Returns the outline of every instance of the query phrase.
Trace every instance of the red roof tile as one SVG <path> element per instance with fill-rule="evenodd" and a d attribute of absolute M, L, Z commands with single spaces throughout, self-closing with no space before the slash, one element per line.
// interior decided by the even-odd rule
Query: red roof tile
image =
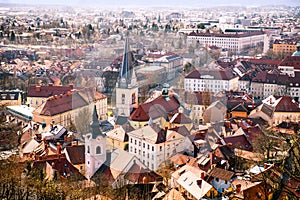
<path fill-rule="evenodd" d="M 153 119 L 160 117 L 162 117 L 167 118 L 167 114 L 174 114 L 178 112 L 178 109 L 180 105 L 179 101 L 173 96 L 169 96 L 169 98 L 165 98 L 162 96 L 159 97 L 150 102 L 139 105 L 139 106 L 135 111 L 134 110 L 130 116 L 130 119 L 134 121 L 146 121 L 150 119 L 150 117 Z"/>
<path fill-rule="evenodd" d="M 252 146 L 248 140 L 246 136 L 241 134 L 242 135 L 237 135 L 227 136 L 223 138 L 226 144 L 233 144 L 231 145 L 235 148 L 251 151 L 252 151 Z"/>
<path fill-rule="evenodd" d="M 296 69 L 300 69 L 300 56 L 287 56 L 287 57 L 283 59 L 283 60 L 280 64 L 279 66 L 292 66 Z"/>
<path fill-rule="evenodd" d="M 287 96 L 283 96 L 278 103 L 275 108 L 275 112 L 300 112 L 299 104 L 291 97 Z"/>
<path fill-rule="evenodd" d="M 80 164 L 84 164 L 85 162 L 85 146 L 83 145 L 78 145 L 74 146 L 68 146 L 67 145 L 66 150 L 70 159 L 70 162 L 75 165 Z"/>
<path fill-rule="evenodd" d="M 87 105 L 92 102 L 96 99 L 99 99 L 106 98 L 105 95 L 100 94 L 99 92 L 95 92 L 92 88 L 86 88 L 81 90 L 69 92 L 67 94 L 63 95 L 53 96 L 47 99 L 47 100 L 42 106 L 40 110 L 40 115 L 51 116 L 69 111 L 73 109 L 79 108 Z"/>
<path fill-rule="evenodd" d="M 30 85 L 28 89 L 28 97 L 41 97 L 47 98 L 51 96 L 63 94 L 65 94 L 69 91 L 73 89 L 73 85 L 67 86 L 54 86 L 50 85 L 46 86 L 42 86 Z"/>

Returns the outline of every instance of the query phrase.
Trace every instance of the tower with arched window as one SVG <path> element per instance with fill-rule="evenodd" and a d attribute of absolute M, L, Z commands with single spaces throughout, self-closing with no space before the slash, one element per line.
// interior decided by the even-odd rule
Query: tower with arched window
<path fill-rule="evenodd" d="M 133 54 L 131 50 L 130 52 L 129 41 L 126 37 L 125 44 L 122 64 L 117 83 L 116 84 L 116 115 L 118 116 L 122 116 L 129 117 L 131 112 L 135 106 L 136 108 L 138 104 L 138 91 L 137 80 L 134 68 L 134 63 L 135 59 Z"/>
<path fill-rule="evenodd" d="M 98 117 L 96 109 L 96 105 L 94 108 L 93 114 L 92 121 L 90 124 L 90 133 L 88 133 L 85 137 L 85 163 L 86 169 L 85 174 L 88 179 L 90 179 L 93 175 L 101 166 L 106 160 L 106 139 L 105 135 L 101 132 L 99 124 Z"/>

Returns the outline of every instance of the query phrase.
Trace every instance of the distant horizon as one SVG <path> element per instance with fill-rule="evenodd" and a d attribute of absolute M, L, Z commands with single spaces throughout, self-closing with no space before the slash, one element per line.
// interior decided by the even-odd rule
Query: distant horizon
<path fill-rule="evenodd" d="M 92 6 L 111 7 L 170 7 L 177 7 L 186 8 L 193 7 L 193 8 L 197 7 L 201 8 L 206 7 L 229 6 L 257 7 L 262 6 L 272 5 L 277 6 L 275 5 L 292 6 L 300 6 L 300 0 L 290 0 L 286 1 L 278 0 L 270 0 L 266 1 L 256 0 L 249 0 L 245 2 L 241 2 L 240 0 L 212 0 L 203 2 L 196 0 L 190 0 L 189 3 L 177 0 L 153 0 L 149 1 L 137 0 L 109 0 L 111 1 L 103 0 L 85 0 L 83 5 L 81 0 L 63 0 L 65 1 L 57 0 L 25 0 L 27 1 L 21 0 L 0 0 L 0 3 L 9 4 L 32 5 L 52 5 L 65 6 L 88 7 Z"/>

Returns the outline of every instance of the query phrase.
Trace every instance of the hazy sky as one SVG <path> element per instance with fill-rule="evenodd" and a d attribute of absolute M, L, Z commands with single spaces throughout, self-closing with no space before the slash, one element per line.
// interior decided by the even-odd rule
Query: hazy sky
<path fill-rule="evenodd" d="M 159 6 L 182 7 L 192 7 L 196 6 L 199 7 L 212 6 L 235 5 L 251 6 L 272 5 L 283 5 L 300 6 L 300 0 L 241 0 L 187 0 L 189 1 L 183 0 L 0 0 L 0 3 L 11 3 L 34 4 L 39 4 L 62 5 L 77 5 L 75 6 L 84 5 L 90 5 L 105 6 L 105 7 L 109 6 L 116 7 L 116 6 L 120 7 L 141 6 L 145 7 L 154 6 Z"/>

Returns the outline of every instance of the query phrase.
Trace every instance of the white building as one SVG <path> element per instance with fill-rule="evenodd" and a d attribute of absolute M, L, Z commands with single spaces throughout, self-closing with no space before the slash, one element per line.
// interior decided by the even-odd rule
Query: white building
<path fill-rule="evenodd" d="M 168 158 L 176 153 L 176 147 L 184 138 L 184 136 L 177 132 L 172 130 L 173 129 L 167 130 L 161 130 L 158 126 L 154 125 L 149 125 L 133 131 L 128 133 L 129 139 L 129 153 L 134 155 L 139 158 L 140 161 L 144 164 L 151 170 L 157 170 L 160 164 Z"/>
<path fill-rule="evenodd" d="M 198 33 L 194 32 L 190 33 L 187 37 L 187 42 L 189 43 L 193 43 L 198 42 L 204 46 L 215 46 L 232 51 L 233 52 L 239 53 L 248 48 L 256 46 L 260 44 L 264 44 L 266 36 L 263 31 L 259 31 L 257 32 L 253 32 L 228 34 L 224 34 L 202 33 Z"/>
<path fill-rule="evenodd" d="M 188 91 L 206 91 L 213 92 L 217 93 L 221 91 L 237 91 L 238 89 L 238 81 L 239 77 L 234 74 L 231 69 L 226 69 L 228 70 L 195 70 L 190 73 L 185 77 L 184 82 L 184 89 Z"/>

